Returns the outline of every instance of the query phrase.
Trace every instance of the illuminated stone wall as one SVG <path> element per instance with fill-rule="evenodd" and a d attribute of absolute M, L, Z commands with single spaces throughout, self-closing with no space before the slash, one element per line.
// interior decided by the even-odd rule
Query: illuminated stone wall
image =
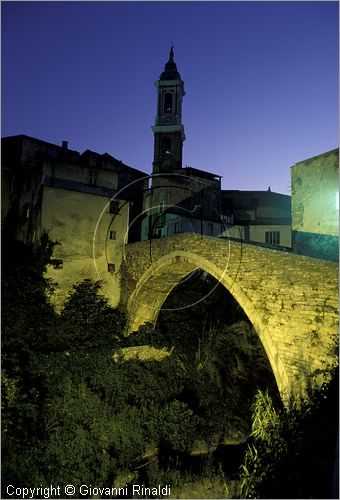
<path fill-rule="evenodd" d="M 339 212 L 338 196 L 339 192 L 339 150 L 333 150 L 326 153 L 298 163 L 291 168 L 292 196 L 292 232 L 293 252 L 333 260 L 338 260 Z"/>
<path fill-rule="evenodd" d="M 144 322 L 156 322 L 159 310 L 173 287 L 185 276 L 196 268 L 202 268 L 220 281 L 232 294 L 243 309 L 254 326 L 265 349 L 272 367 L 281 394 L 284 399 L 304 392 L 313 371 L 326 369 L 337 362 L 337 356 L 330 353 L 338 337 L 338 267 L 336 263 L 288 253 L 208 237 L 186 234 L 126 246 L 122 268 L 121 301 L 127 308 L 130 318 L 130 331 L 136 330 Z M 323 381 L 321 375 L 313 384 Z"/>
<path fill-rule="evenodd" d="M 62 260 L 62 267 L 55 267 L 49 264 L 46 277 L 54 280 L 59 286 L 52 298 L 53 304 L 59 309 L 74 284 L 86 278 L 102 281 L 102 291 L 108 298 L 112 306 L 117 306 L 120 297 L 119 274 L 122 256 L 123 244 L 127 229 L 128 217 L 128 205 L 124 205 L 118 215 L 109 213 L 109 205 L 110 197 L 97 196 L 78 192 L 49 187 L 44 187 L 41 227 L 42 230 L 47 230 L 52 241 L 58 241 L 62 244 L 55 246 L 52 258 Z M 111 272 L 108 267 L 109 263 L 115 265 Z M 110 240 L 110 233 L 115 238 Z M 114 230 L 114 234 L 109 232 Z"/>

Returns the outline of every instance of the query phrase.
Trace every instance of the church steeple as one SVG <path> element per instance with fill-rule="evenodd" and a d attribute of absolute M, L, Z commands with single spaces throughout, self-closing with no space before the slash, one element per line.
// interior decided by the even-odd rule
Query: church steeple
<path fill-rule="evenodd" d="M 155 120 L 155 126 L 152 127 L 154 134 L 154 152 L 153 173 L 166 172 L 171 172 L 182 167 L 182 146 L 185 139 L 184 128 L 181 122 L 182 106 L 182 99 L 185 94 L 184 89 L 184 83 L 181 78 L 174 60 L 174 55 L 173 46 L 171 46 L 168 62 L 164 65 L 164 70 L 161 74 L 159 79 L 155 84 L 158 96 L 157 113 Z"/>
<path fill-rule="evenodd" d="M 174 61 L 174 55 L 173 46 L 171 46 L 168 62 L 165 65 L 164 70 L 160 76 L 160 80 L 180 80 L 180 75 L 177 69 L 176 63 Z"/>

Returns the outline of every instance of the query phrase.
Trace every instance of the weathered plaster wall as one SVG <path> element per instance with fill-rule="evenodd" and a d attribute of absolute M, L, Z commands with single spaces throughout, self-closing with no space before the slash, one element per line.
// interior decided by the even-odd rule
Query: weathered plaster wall
<path fill-rule="evenodd" d="M 180 279 L 199 266 L 219 280 L 235 297 L 253 324 L 265 348 L 283 398 L 302 393 L 305 389 L 312 371 L 326 369 L 337 362 L 337 356 L 331 353 L 338 336 L 338 266 L 334 263 L 311 258 L 204 236 L 180 235 L 164 239 L 138 243 L 126 246 L 122 270 L 122 291 L 121 300 L 126 306 L 130 316 L 130 331 L 134 330 L 147 321 L 155 323 L 159 310 L 167 296 Z M 320 375 L 317 384 L 323 379 Z"/>
<path fill-rule="evenodd" d="M 339 150 L 334 150 L 298 163 L 291 168 L 292 194 L 292 220 L 293 242 L 293 251 L 306 255 L 337 260 L 338 256 L 339 212 L 337 193 L 339 193 Z"/>
<path fill-rule="evenodd" d="M 41 228 L 47 230 L 51 240 L 61 242 L 54 249 L 53 258 L 63 260 L 63 268 L 56 269 L 52 266 L 48 266 L 47 277 L 58 282 L 60 288 L 56 291 L 53 301 L 57 308 L 60 308 L 67 294 L 75 283 L 89 277 L 103 282 L 103 292 L 109 299 L 113 306 L 117 305 L 120 297 L 119 274 L 122 256 L 124 237 L 126 233 L 128 217 L 128 205 L 124 206 L 118 215 L 110 214 L 108 204 L 111 198 L 55 188 L 44 187 Z M 114 263 L 116 272 L 108 272 L 108 263 Z M 115 239 L 110 239 L 110 231 L 115 231 Z"/>

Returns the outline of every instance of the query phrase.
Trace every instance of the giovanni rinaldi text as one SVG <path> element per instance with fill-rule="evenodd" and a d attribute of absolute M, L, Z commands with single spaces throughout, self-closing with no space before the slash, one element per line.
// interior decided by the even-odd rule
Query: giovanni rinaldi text
<path fill-rule="evenodd" d="M 78 487 L 71 484 L 64 486 L 49 486 L 29 487 L 17 487 L 13 485 L 8 485 L 6 489 L 8 497 L 11 497 L 21 499 L 33 499 L 39 497 L 48 499 L 57 498 L 66 498 L 75 494 L 79 494 L 79 496 L 90 497 L 102 495 L 115 496 L 137 497 L 144 497 L 152 495 L 158 497 L 165 497 L 170 495 L 170 485 L 157 485 L 153 487 L 146 487 L 142 485 L 136 484 L 125 485 L 124 487 L 100 487 L 84 484 Z"/>

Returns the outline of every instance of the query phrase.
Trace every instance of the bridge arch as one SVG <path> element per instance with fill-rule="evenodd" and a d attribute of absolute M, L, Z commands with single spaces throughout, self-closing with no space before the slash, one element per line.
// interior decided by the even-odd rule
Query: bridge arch
<path fill-rule="evenodd" d="M 175 251 L 159 259 L 143 273 L 134 292 L 131 296 L 128 305 L 130 319 L 129 330 L 134 331 L 147 322 L 155 325 L 160 311 L 167 297 L 180 281 L 197 269 L 201 269 L 208 273 L 212 276 L 227 289 L 242 308 L 253 325 L 264 347 L 273 371 L 280 393 L 284 395 L 289 384 L 288 376 L 280 359 L 278 351 L 271 337 L 267 326 L 252 305 L 251 301 L 240 285 L 227 272 L 227 268 L 218 268 L 215 263 L 199 255 L 183 251 Z"/>
<path fill-rule="evenodd" d="M 324 379 L 321 372 L 336 365 L 337 359 L 331 351 L 337 338 L 338 311 L 337 306 L 338 301 L 337 264 L 263 248 L 196 235 L 181 235 L 152 242 L 152 249 L 147 241 L 126 246 L 126 267 L 122 284 L 127 287 L 126 304 L 130 320 L 129 331 L 135 331 L 142 324 L 148 322 L 155 324 L 160 310 L 169 293 L 182 279 L 199 267 L 214 277 L 232 294 L 252 323 L 268 356 L 283 401 L 304 394 L 313 374 L 320 370 L 318 381 L 314 376 L 313 383 L 321 383 Z"/>

